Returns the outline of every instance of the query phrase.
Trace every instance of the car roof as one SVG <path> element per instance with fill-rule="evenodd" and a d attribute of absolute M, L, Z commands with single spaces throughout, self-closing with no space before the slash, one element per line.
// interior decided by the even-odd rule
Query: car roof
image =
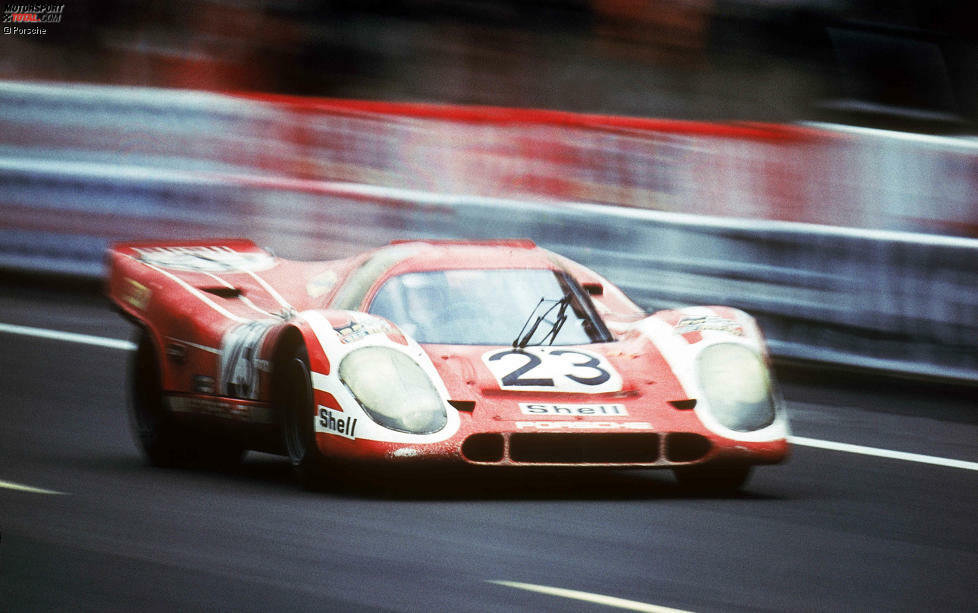
<path fill-rule="evenodd" d="M 515 239 L 480 241 L 434 240 L 423 239 L 406 241 L 394 241 L 390 245 L 368 252 L 347 278 L 332 303 L 333 308 L 357 309 L 371 287 L 379 280 L 386 277 L 411 272 L 457 269 L 544 269 L 559 270 L 559 266 L 547 251 L 536 246 L 531 240 Z"/>
<path fill-rule="evenodd" d="M 515 240 L 467 241 L 442 240 L 432 241 L 397 241 L 382 250 L 404 249 L 404 256 L 390 266 L 391 274 L 397 274 L 410 271 L 461 269 L 534 268 L 553 269 L 558 268 L 547 252 L 536 246 L 531 240 Z"/>

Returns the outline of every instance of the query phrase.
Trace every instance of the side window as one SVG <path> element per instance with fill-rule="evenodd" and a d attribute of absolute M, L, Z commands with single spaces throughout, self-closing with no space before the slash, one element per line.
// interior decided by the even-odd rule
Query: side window
<path fill-rule="evenodd" d="M 388 319 L 395 321 L 402 318 L 404 309 L 402 292 L 400 291 L 398 279 L 395 277 L 386 282 L 374 296 L 367 310 L 372 314 L 379 315 Z"/>
<path fill-rule="evenodd" d="M 395 323 L 402 331 L 420 341 L 427 339 L 432 332 L 434 320 L 442 310 L 443 301 L 436 306 L 431 305 L 431 300 L 437 301 L 436 292 L 427 291 L 423 288 L 414 287 L 416 282 L 428 279 L 440 273 L 406 273 L 390 278 L 384 283 L 373 297 L 367 311 L 372 314 L 381 316 Z"/>
<path fill-rule="evenodd" d="M 395 264 L 417 252 L 418 247 L 410 245 L 397 245 L 382 250 L 366 261 L 348 277 L 329 306 L 334 309 L 351 310 L 359 310 L 364 298 L 377 279 Z"/>

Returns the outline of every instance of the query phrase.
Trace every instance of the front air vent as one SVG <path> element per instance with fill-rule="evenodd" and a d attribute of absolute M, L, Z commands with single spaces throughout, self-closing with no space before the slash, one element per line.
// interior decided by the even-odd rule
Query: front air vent
<path fill-rule="evenodd" d="M 510 436 L 510 459 L 517 463 L 550 464 L 599 464 L 654 463 L 658 458 L 658 435 L 653 433 L 515 433 Z"/>
<path fill-rule="evenodd" d="M 504 452 L 504 440 L 502 435 L 497 433 L 484 433 L 472 435 L 466 438 L 462 446 L 462 454 L 468 460 L 474 462 L 498 462 L 502 460 Z"/>
<path fill-rule="evenodd" d="M 706 456 L 709 452 L 712 446 L 711 442 L 706 437 L 692 433 L 671 433 L 666 435 L 665 450 L 666 458 L 671 462 L 691 462 L 701 459 Z"/>

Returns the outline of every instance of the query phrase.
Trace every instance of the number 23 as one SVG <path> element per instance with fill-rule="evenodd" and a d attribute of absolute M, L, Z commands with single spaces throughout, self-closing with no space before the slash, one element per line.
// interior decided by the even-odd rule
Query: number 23
<path fill-rule="evenodd" d="M 583 358 L 568 363 L 565 360 L 563 366 L 571 368 L 571 372 L 560 372 L 561 375 L 579 384 L 589 386 L 597 386 L 606 382 L 611 378 L 611 374 L 601 366 L 601 362 L 597 357 L 582 352 L 571 350 L 551 350 L 548 355 L 555 356 L 571 355 Z M 556 385 L 552 378 L 527 376 L 532 371 L 544 362 L 537 354 L 520 351 L 514 349 L 498 352 L 489 357 L 489 361 L 497 361 L 508 355 L 515 355 L 525 358 L 526 362 L 514 370 L 502 376 L 500 380 L 503 387 L 552 387 Z M 585 369 L 593 374 L 593 376 L 580 376 L 584 374 L 578 369 Z"/>

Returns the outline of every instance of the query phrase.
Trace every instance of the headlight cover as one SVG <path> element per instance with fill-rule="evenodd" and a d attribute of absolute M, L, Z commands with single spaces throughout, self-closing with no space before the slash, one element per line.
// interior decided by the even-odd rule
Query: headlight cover
<path fill-rule="evenodd" d="M 378 424 L 392 430 L 414 434 L 430 434 L 440 430 L 447 424 L 447 414 L 441 399 L 428 376 L 416 362 L 403 353 L 389 348 L 376 346 L 357 349 L 346 356 L 342 361 L 339 368 L 340 379 L 352 393 L 369 417 Z"/>
<path fill-rule="evenodd" d="M 726 428 L 739 432 L 748 432 L 758 430 L 772 424 L 775 418 L 775 408 L 772 400 L 770 379 L 766 365 L 754 351 L 742 345 L 730 343 L 723 343 L 709 346 L 701 352 L 698 358 L 698 372 L 700 384 L 708 402 L 713 417 Z"/>

